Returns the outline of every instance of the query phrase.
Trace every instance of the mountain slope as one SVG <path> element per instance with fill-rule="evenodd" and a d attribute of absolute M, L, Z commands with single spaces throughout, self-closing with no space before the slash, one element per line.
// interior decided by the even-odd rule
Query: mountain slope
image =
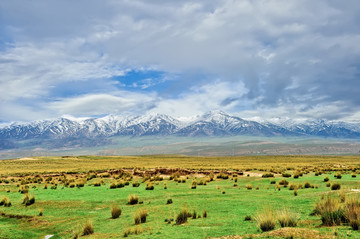
<path fill-rule="evenodd" d="M 49 144 L 58 146 L 65 145 L 96 145 L 109 143 L 112 136 L 167 136 L 171 135 L 178 136 L 236 136 L 240 135 L 257 136 L 309 136 L 324 137 L 347 138 L 360 138 L 360 125 L 341 122 L 327 122 L 323 120 L 314 121 L 310 121 L 299 123 L 288 121 L 274 123 L 266 122 L 259 123 L 255 121 L 245 120 L 236 116 L 230 115 L 220 111 L 214 111 L 188 119 L 176 119 L 166 115 L 154 114 L 139 116 L 127 116 L 129 117 L 111 115 L 100 118 L 94 118 L 82 120 L 73 120 L 65 118 L 61 118 L 54 120 L 47 120 L 39 121 L 23 124 L 13 124 L 0 129 L 0 149 L 19 147 L 18 141 L 27 140 L 29 145 L 35 145 L 47 140 Z"/>

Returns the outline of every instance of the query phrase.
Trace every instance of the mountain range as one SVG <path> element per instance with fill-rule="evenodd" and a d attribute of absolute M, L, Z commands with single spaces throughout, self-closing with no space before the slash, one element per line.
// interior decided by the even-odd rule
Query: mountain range
<path fill-rule="evenodd" d="M 86 146 L 101 145 L 111 143 L 111 139 L 116 136 L 131 136 L 135 137 L 144 136 L 184 136 L 188 137 L 207 136 L 237 136 L 241 135 L 252 136 L 280 137 L 303 136 L 311 136 L 333 138 L 343 138 L 360 139 L 360 124 L 355 123 L 337 122 L 321 120 L 311 121 L 307 121 L 299 123 L 291 120 L 272 122 L 267 121 L 259 122 L 248 120 L 219 111 L 212 111 L 196 117 L 176 119 L 167 115 L 157 114 L 152 114 L 140 116 L 120 116 L 110 115 L 99 118 L 79 119 L 61 118 L 53 120 L 44 120 L 27 123 L 16 123 L 0 128 L 0 149 L 8 149 L 26 146 L 33 146 L 47 142 L 54 147 L 60 147 L 73 145 Z"/>

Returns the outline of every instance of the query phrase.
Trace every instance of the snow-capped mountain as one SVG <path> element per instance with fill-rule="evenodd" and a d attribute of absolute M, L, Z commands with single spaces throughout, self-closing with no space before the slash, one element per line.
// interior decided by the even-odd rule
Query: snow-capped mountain
<path fill-rule="evenodd" d="M 238 135 L 261 136 L 311 136 L 345 138 L 360 138 L 360 124 L 340 122 L 329 122 L 322 120 L 314 121 L 296 122 L 291 120 L 271 122 L 258 122 L 244 119 L 218 111 L 213 111 L 202 115 L 190 118 L 184 118 L 176 119 L 166 115 L 156 114 L 152 114 L 140 116 L 121 116 L 111 115 L 99 118 L 79 119 L 62 118 L 54 120 L 45 120 L 22 124 L 15 123 L 5 127 L 0 128 L 0 149 L 14 147 L 17 141 L 27 140 L 34 144 L 47 140 L 54 142 L 58 145 L 69 144 L 79 144 L 94 145 L 106 143 L 114 136 L 166 136 L 170 135 L 179 136 L 233 136 Z"/>

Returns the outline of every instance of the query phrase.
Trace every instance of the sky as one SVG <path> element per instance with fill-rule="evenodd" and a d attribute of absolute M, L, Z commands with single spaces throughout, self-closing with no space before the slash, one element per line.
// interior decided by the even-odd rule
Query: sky
<path fill-rule="evenodd" d="M 157 113 L 180 117 L 197 115 L 213 110 L 221 110 L 244 118 L 261 119 L 279 118 L 360 121 L 360 4 L 358 0 L 291 0 L 218 0 L 176 1 L 154 0 L 77 0 L 41 0 L 2 0 L 0 4 L 0 123 L 18 121 L 29 121 L 53 118 L 69 115 L 76 117 L 93 117 L 111 114 L 119 115 Z"/>

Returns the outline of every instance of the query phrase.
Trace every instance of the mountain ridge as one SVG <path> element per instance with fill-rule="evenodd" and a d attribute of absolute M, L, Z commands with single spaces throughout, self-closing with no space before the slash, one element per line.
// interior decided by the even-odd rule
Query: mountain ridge
<path fill-rule="evenodd" d="M 212 111 L 201 115 L 187 119 L 177 119 L 167 115 L 161 114 L 152 114 L 137 116 L 130 116 L 108 115 L 104 117 L 83 119 L 71 119 L 62 117 L 54 120 L 44 120 L 31 122 L 23 124 L 13 124 L 0 128 L 0 149 L 12 147 L 17 141 L 26 140 L 34 140 L 37 142 L 44 140 L 58 140 L 57 145 L 62 140 L 69 144 L 74 140 L 81 145 L 84 139 L 87 144 L 108 143 L 110 138 L 114 136 L 131 136 L 135 137 L 146 136 L 184 136 L 188 137 L 207 136 L 237 136 L 241 135 L 254 136 L 279 137 L 306 136 L 360 139 L 360 124 L 352 124 L 344 122 L 333 122 L 321 120 L 300 122 L 301 123 L 285 121 L 285 123 L 259 122 L 245 119 L 219 111 Z"/>

